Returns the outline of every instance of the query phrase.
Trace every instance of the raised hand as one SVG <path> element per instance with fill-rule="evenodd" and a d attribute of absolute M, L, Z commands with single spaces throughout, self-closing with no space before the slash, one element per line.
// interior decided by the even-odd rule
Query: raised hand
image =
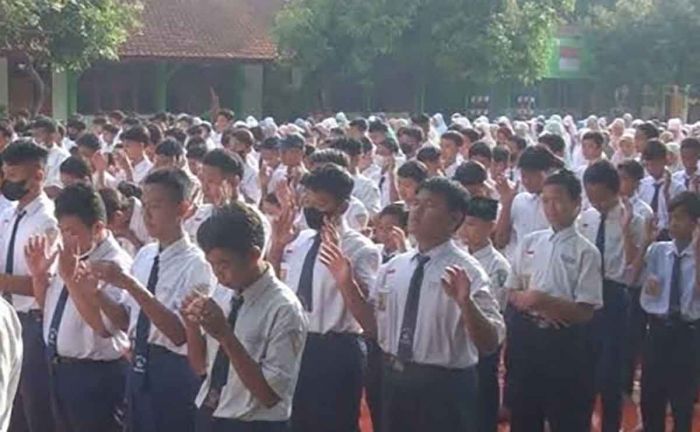
<path fill-rule="evenodd" d="M 443 288 L 448 296 L 457 302 L 461 306 L 467 305 L 471 300 L 471 282 L 465 270 L 461 267 L 456 266 L 452 266 L 445 269 L 445 273 L 442 278 L 442 282 Z"/>
<path fill-rule="evenodd" d="M 287 245 L 296 237 L 297 233 L 295 229 L 294 224 L 297 214 L 296 209 L 292 206 L 284 207 L 276 220 L 272 221 L 272 235 L 275 242 L 280 245 Z"/>
<path fill-rule="evenodd" d="M 319 257 L 322 264 L 326 266 L 340 287 L 348 286 L 352 279 L 352 269 L 350 261 L 344 255 L 340 247 L 338 234 L 332 224 L 326 223 L 323 227 L 321 232 L 322 240 L 321 248 L 319 253 Z"/>
<path fill-rule="evenodd" d="M 221 340 L 230 330 L 226 317 L 218 304 L 210 298 L 207 298 L 201 301 L 201 307 L 197 306 L 192 307 L 196 314 L 198 320 L 203 329 L 216 340 Z"/>
<path fill-rule="evenodd" d="M 58 261 L 58 268 L 59 274 L 64 281 L 69 281 L 74 279 L 78 270 L 79 256 L 79 250 L 77 242 L 73 242 L 70 244 L 59 246 Z"/>
<path fill-rule="evenodd" d="M 24 251 L 26 264 L 31 275 L 36 277 L 47 274 L 50 268 L 58 256 L 59 250 L 57 249 L 50 253 L 47 237 L 43 235 L 32 236 L 25 247 Z"/>
<path fill-rule="evenodd" d="M 645 228 L 645 240 L 647 244 L 651 244 L 651 243 L 655 242 L 659 235 L 660 231 L 658 227 L 658 218 L 655 216 L 650 219 L 646 221 Z"/>
<path fill-rule="evenodd" d="M 88 270 L 92 277 L 119 288 L 124 288 L 125 281 L 129 276 L 119 265 L 112 261 L 101 260 L 101 261 L 92 262 L 88 264 Z"/>
<path fill-rule="evenodd" d="M 622 213 L 621 222 L 623 231 L 627 231 L 629 227 L 634 214 L 633 210 L 632 205 L 628 198 L 622 198 Z"/>
<path fill-rule="evenodd" d="M 183 300 L 179 309 L 181 315 L 185 320 L 185 325 L 200 326 L 200 316 L 202 312 L 203 305 L 207 298 L 197 291 L 191 291 Z"/>
<path fill-rule="evenodd" d="M 389 245 L 393 248 L 393 250 L 399 253 L 402 253 L 406 251 L 406 236 L 403 230 L 399 227 L 393 227 L 389 235 L 388 241 Z"/>
<path fill-rule="evenodd" d="M 94 170 L 97 172 L 105 172 L 108 166 L 107 160 L 101 151 L 97 151 L 91 158 L 90 160 Z"/>
<path fill-rule="evenodd" d="M 520 183 L 518 182 L 512 186 L 509 180 L 503 175 L 499 175 L 495 180 L 495 188 L 501 198 L 501 202 L 510 202 L 514 199 L 518 192 Z"/>

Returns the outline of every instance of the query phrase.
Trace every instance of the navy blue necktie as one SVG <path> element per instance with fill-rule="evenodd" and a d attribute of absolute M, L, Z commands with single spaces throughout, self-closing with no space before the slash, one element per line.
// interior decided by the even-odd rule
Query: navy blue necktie
<path fill-rule="evenodd" d="M 14 269 L 14 251 L 17 233 L 20 222 L 26 214 L 26 211 L 22 211 L 17 214 L 13 227 L 8 245 L 7 256 L 6 260 L 5 273 L 12 276 Z M 10 293 L 4 292 L 3 296 L 8 302 L 12 303 L 12 297 Z"/>
<path fill-rule="evenodd" d="M 309 250 L 306 255 L 303 265 L 298 286 L 298 296 L 305 310 L 311 312 L 313 309 L 313 277 L 316 260 L 321 244 L 321 237 L 320 233 L 317 233 Z"/>
<path fill-rule="evenodd" d="M 671 317 L 679 317 L 681 313 L 681 269 L 682 255 L 674 254 L 674 261 L 672 269 L 671 281 L 670 285 L 669 304 L 668 315 Z"/>
<path fill-rule="evenodd" d="M 653 195 L 652 200 L 650 205 L 655 215 L 658 211 L 659 202 L 660 188 L 661 190 L 662 183 L 655 183 L 654 186 L 655 190 Z"/>
<path fill-rule="evenodd" d="M 418 254 L 414 257 L 418 261 L 418 265 L 414 271 L 410 281 L 402 322 L 397 357 L 402 361 L 406 362 L 413 360 L 413 343 L 416 326 L 419 307 L 420 292 L 424 277 L 424 267 L 431 257 Z"/>
<path fill-rule="evenodd" d="M 137 323 L 134 347 L 134 351 L 133 370 L 142 377 L 144 378 L 141 383 L 142 387 L 146 385 L 146 377 L 148 357 L 148 339 L 150 332 L 150 328 L 151 324 L 150 320 L 144 312 L 140 310 Z M 156 286 L 158 282 L 159 264 L 159 255 L 155 255 L 153 263 L 147 284 L 147 290 L 155 296 Z"/>
<path fill-rule="evenodd" d="M 230 368 L 230 360 L 221 345 L 217 351 L 212 369 L 209 390 L 205 399 L 204 404 L 211 414 L 215 411 L 219 403 L 221 391 L 227 382 Z M 235 325 L 239 312 L 244 300 L 242 296 L 234 296 L 231 298 L 230 305 L 231 308 L 227 318 L 228 323 L 232 332 L 235 328 Z"/>
<path fill-rule="evenodd" d="M 607 215 L 606 213 L 600 213 L 600 222 L 597 233 L 596 240 L 595 244 L 600 253 L 601 257 L 601 273 L 604 279 L 605 277 L 605 226 Z"/>

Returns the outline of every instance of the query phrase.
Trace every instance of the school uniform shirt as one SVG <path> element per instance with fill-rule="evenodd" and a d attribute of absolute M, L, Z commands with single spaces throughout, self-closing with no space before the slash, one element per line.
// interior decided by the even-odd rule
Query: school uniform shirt
<path fill-rule="evenodd" d="M 695 246 L 692 242 L 684 251 L 678 251 L 674 241 L 653 243 L 648 250 L 645 257 L 645 273 L 647 277 L 647 284 L 655 278 L 658 283 L 660 291 L 659 295 L 651 295 L 646 289 L 642 290 L 640 299 L 641 307 L 649 314 L 664 316 L 669 312 L 669 305 L 673 267 L 676 254 L 682 256 L 681 264 L 680 285 L 681 294 L 680 299 L 680 310 L 683 320 L 694 321 L 700 319 L 700 295 L 696 293 L 696 261 Z"/>
<path fill-rule="evenodd" d="M 7 303 L 4 299 L 0 298 L 0 348 L 0 392 L 0 431 L 5 431 L 8 429 L 15 395 L 18 388 L 22 366 L 23 351 L 22 338 L 22 329 L 21 324 L 16 314 L 11 305 Z"/>
<path fill-rule="evenodd" d="M 361 172 L 362 175 L 370 179 L 376 184 L 378 184 L 381 177 L 382 176 L 381 167 L 376 164 L 372 163 L 366 168 Z"/>
<path fill-rule="evenodd" d="M 132 176 L 133 180 L 132 183 L 139 185 L 145 178 L 149 173 L 153 167 L 153 163 L 145 157 L 141 161 L 136 164 L 132 165 Z M 116 177 L 120 181 L 129 181 L 126 175 L 122 170 Z"/>
<path fill-rule="evenodd" d="M 0 193 L 0 214 L 2 214 L 6 211 L 11 208 L 14 209 L 16 206 L 16 202 L 15 202 L 8 200 L 5 196 Z"/>
<path fill-rule="evenodd" d="M 63 148 L 53 144 L 48 150 L 48 153 L 46 163 L 46 173 L 45 186 L 62 186 L 60 178 L 60 166 L 71 154 Z"/>
<path fill-rule="evenodd" d="M 647 222 L 653 219 L 654 215 L 653 211 L 649 205 L 645 202 L 639 198 L 638 193 L 629 198 L 630 203 L 632 206 L 634 213 L 642 217 L 643 221 Z"/>
<path fill-rule="evenodd" d="M 301 305 L 295 294 L 276 277 L 272 269 L 268 268 L 261 278 L 242 291 L 243 302 L 239 310 L 235 324 L 234 333 L 250 357 L 260 366 L 263 376 L 280 400 L 277 404 L 270 408 L 264 406 L 241 381 L 233 365 L 229 365 L 227 381 L 221 392 L 219 404 L 213 413 L 214 417 L 250 421 L 284 421 L 290 418 L 293 397 L 306 338 L 308 322 Z M 207 376 L 195 401 L 197 406 L 201 406 L 209 391 L 214 361 L 220 345 L 216 340 L 207 334 L 206 338 L 207 362 Z M 226 317 L 230 313 L 231 299 L 239 294 L 233 290 L 219 285 L 211 297 L 221 308 Z"/>
<path fill-rule="evenodd" d="M 692 181 L 692 176 L 689 176 L 685 170 L 686 169 L 684 169 L 677 171 L 672 174 L 672 180 L 683 185 L 684 190 L 689 190 L 692 186 L 690 182 Z"/>
<path fill-rule="evenodd" d="M 281 163 L 271 172 L 270 176 L 267 189 L 267 193 L 274 193 L 277 187 L 281 182 L 285 182 L 287 179 L 287 167 Z"/>
<path fill-rule="evenodd" d="M 608 212 L 605 223 L 604 255 L 604 278 L 625 285 L 629 284 L 628 277 L 628 267 L 624 249 L 624 236 L 622 226 L 622 219 L 624 210 L 622 205 L 618 204 Z M 580 231 L 589 241 L 595 245 L 600 224 L 601 213 L 593 207 L 581 213 L 578 222 L 578 227 Z M 644 240 L 645 231 L 644 220 L 632 210 L 633 214 L 630 223 L 630 231 L 633 243 L 640 248 Z"/>
<path fill-rule="evenodd" d="M 329 332 L 350 333 L 358 334 L 362 332 L 361 327 L 347 308 L 334 278 L 326 266 L 320 262 L 320 252 L 316 259 L 313 274 L 312 296 L 313 310 L 307 313 L 309 320 L 309 332 L 324 334 Z M 377 271 L 380 263 L 379 249 L 367 238 L 356 231 L 349 228 L 344 220 L 337 229 L 340 237 L 340 247 L 345 257 L 349 259 L 356 281 L 363 289 L 368 290 L 374 285 Z M 280 277 L 294 292 L 298 292 L 301 273 L 306 256 L 318 232 L 308 229 L 301 232 L 284 250 L 280 270 Z"/>
<path fill-rule="evenodd" d="M 207 262 L 202 251 L 190 241 L 187 235 L 159 252 L 159 243 L 152 243 L 142 247 L 136 256 L 132 268 L 132 275 L 146 288 L 155 256 L 159 254 L 159 264 L 158 281 L 155 291 L 155 298 L 169 309 L 177 313 L 184 297 L 196 288 L 198 292 L 205 293 L 212 290 L 215 285 L 215 280 L 211 267 Z M 177 354 L 186 355 L 187 350 L 186 343 L 178 347 L 169 340 L 155 325 L 151 325 L 148 339 L 149 343 L 161 346 Z M 129 334 L 131 338 L 135 337 L 140 307 L 133 297 L 127 296 L 126 304 L 129 309 L 130 317 Z"/>
<path fill-rule="evenodd" d="M 69 153 L 72 148 L 76 147 L 76 142 L 67 137 L 64 137 L 61 142 L 61 147 L 64 149 Z"/>
<path fill-rule="evenodd" d="M 462 156 L 458 154 L 455 160 L 455 161 L 444 169 L 445 175 L 448 179 L 452 179 L 456 171 L 459 166 L 463 161 Z"/>
<path fill-rule="evenodd" d="M 362 201 L 351 195 L 348 208 L 344 214 L 344 218 L 350 228 L 355 230 L 360 231 L 366 227 L 370 218 L 370 213 L 367 209 Z"/>
<path fill-rule="evenodd" d="M 441 280 L 447 266 L 460 266 L 466 271 L 471 283 L 471 297 L 487 319 L 496 326 L 499 342 L 503 340 L 505 333 L 505 324 L 499 310 L 499 305 L 489 289 L 489 278 L 482 266 L 468 253 L 450 240 L 422 254 L 431 258 L 424 266 L 424 276 L 420 291 L 417 317 L 413 342 L 413 361 L 419 364 L 439 366 L 454 369 L 463 369 L 477 364 L 479 356 L 478 350 L 465 327 L 458 304 L 445 293 Z M 384 352 L 397 356 L 405 308 L 411 279 L 418 264 L 416 257 L 419 251 L 412 250 L 395 257 L 381 268 L 375 286 L 370 292 L 370 300 L 374 306 L 378 329 L 378 342 Z"/>
<path fill-rule="evenodd" d="M 547 228 L 549 224 L 545 216 L 540 194 L 534 194 L 527 192 L 520 192 L 515 197 L 511 205 L 511 231 L 510 240 L 504 251 L 504 255 L 512 262 L 512 258 L 522 240 L 530 233 Z"/>
<path fill-rule="evenodd" d="M 507 299 L 507 291 L 505 287 L 506 282 L 511 271 L 511 267 L 507 259 L 489 242 L 487 246 L 479 250 L 472 253 L 472 255 L 479 263 L 483 267 L 487 274 L 489 279 L 489 286 L 492 294 L 498 302 L 501 311 L 505 310 Z"/>
<path fill-rule="evenodd" d="M 376 182 L 375 182 L 361 174 L 353 175 L 354 185 L 352 195 L 360 201 L 366 208 L 372 218 L 381 211 L 379 189 Z"/>
<path fill-rule="evenodd" d="M 248 156 L 243 173 L 243 178 L 241 179 L 240 190 L 243 195 L 257 204 L 261 201 L 261 190 L 258 178 L 259 171 L 256 164 L 251 164 L 251 155 Z"/>
<path fill-rule="evenodd" d="M 101 316 L 105 327 L 112 336 L 106 338 L 96 333 L 86 322 L 76 307 L 70 294 L 67 299 L 56 338 L 57 344 L 57 354 L 62 357 L 103 361 L 109 361 L 121 358 L 129 347 L 129 340 L 125 332 L 121 330 L 102 312 Z M 132 259 L 126 251 L 122 248 L 110 233 L 96 248 L 87 255 L 87 262 L 105 260 L 114 262 L 127 273 L 132 265 Z M 55 275 L 47 289 L 44 306 L 43 334 L 45 343 L 49 343 L 51 325 L 58 301 L 65 284 L 59 275 Z M 124 291 L 116 287 L 100 282 L 97 288 L 113 301 L 119 304 L 124 304 L 126 300 L 126 295 Z"/>
<path fill-rule="evenodd" d="M 536 290 L 561 299 L 591 305 L 599 309 L 603 303 L 602 294 L 601 257 L 595 245 L 586 239 L 574 225 L 555 233 L 551 228 L 531 233 L 523 239 L 512 262 L 512 271 L 505 285 L 510 290 Z"/>
<path fill-rule="evenodd" d="M 135 197 L 131 197 L 129 200 L 132 206 L 132 212 L 129 224 L 129 228 L 139 240 L 144 245 L 151 242 L 152 240 L 147 230 L 144 219 L 143 203 Z"/>
<path fill-rule="evenodd" d="M 5 211 L 0 219 L 0 272 L 4 273 L 6 269 L 8 250 L 12 232 L 16 219 L 20 213 L 25 212 L 19 223 L 15 239 L 13 255 L 13 275 L 24 276 L 30 275 L 25 259 L 24 248 L 30 237 L 37 235 L 46 235 L 51 243 L 57 239 L 59 231 L 57 222 L 54 216 L 54 204 L 46 195 L 42 193 L 22 209 L 12 208 Z M 39 308 L 33 296 L 27 296 L 12 294 L 12 303 L 17 312 L 26 312 Z"/>
<path fill-rule="evenodd" d="M 378 188 L 380 193 L 380 207 L 383 208 L 392 203 L 391 195 L 390 192 L 392 179 L 391 179 L 388 171 L 381 173 L 378 184 Z M 394 181 L 396 181 L 396 173 L 393 174 Z"/>
<path fill-rule="evenodd" d="M 662 180 L 656 181 L 652 176 L 646 176 L 640 183 L 638 194 L 640 198 L 649 205 L 651 206 L 655 192 L 655 184 L 664 182 Z M 658 208 L 656 214 L 659 229 L 668 229 L 669 217 L 667 208 L 667 204 L 664 192 L 664 186 L 661 184 L 658 196 Z M 684 185 L 672 179 L 669 189 L 669 194 L 671 199 L 684 190 Z"/>

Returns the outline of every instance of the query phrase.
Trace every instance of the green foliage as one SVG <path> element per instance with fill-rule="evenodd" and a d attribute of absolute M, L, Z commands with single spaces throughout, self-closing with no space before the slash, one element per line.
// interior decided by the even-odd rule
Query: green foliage
<path fill-rule="evenodd" d="M 116 59 L 118 48 L 137 25 L 141 4 L 136 0 L 0 0 L 0 49 L 21 52 L 41 65 L 50 63 L 58 68 L 81 70 L 97 59 Z"/>

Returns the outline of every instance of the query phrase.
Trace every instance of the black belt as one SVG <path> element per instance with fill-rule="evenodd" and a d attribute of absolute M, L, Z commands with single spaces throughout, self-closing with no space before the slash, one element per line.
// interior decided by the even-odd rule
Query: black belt
<path fill-rule="evenodd" d="M 610 288 L 626 290 L 628 287 L 627 285 L 610 279 L 605 279 L 604 278 L 603 283 L 604 288 Z"/>
<path fill-rule="evenodd" d="M 357 333 L 341 332 L 335 332 L 331 331 L 326 333 L 319 333 L 311 332 L 307 333 L 307 339 L 325 340 L 340 339 L 346 339 L 350 338 L 355 339 L 359 338 L 363 335 Z"/>
<path fill-rule="evenodd" d="M 394 355 L 384 353 L 383 356 L 384 364 L 393 371 L 401 373 L 408 372 L 424 372 L 436 374 L 452 374 L 466 372 L 475 366 L 471 366 L 466 368 L 450 368 L 436 365 L 422 364 L 414 362 L 404 362 Z"/>
<path fill-rule="evenodd" d="M 119 362 L 124 360 L 121 358 L 110 360 L 98 360 L 86 358 L 76 358 L 59 356 L 55 356 L 50 362 L 55 365 L 62 364 L 111 364 Z"/>

